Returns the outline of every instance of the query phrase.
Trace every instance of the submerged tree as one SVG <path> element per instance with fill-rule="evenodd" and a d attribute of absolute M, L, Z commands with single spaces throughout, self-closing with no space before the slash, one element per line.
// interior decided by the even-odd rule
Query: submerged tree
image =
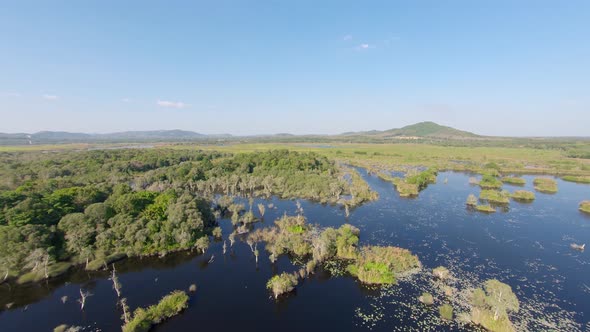
<path fill-rule="evenodd" d="M 80 292 L 80 299 L 78 299 L 78 303 L 79 302 L 81 306 L 80 309 L 83 310 L 84 310 L 85 305 L 86 301 L 87 298 L 93 295 L 93 294 L 87 291 L 83 291 L 80 287 L 79 294 Z"/>
<path fill-rule="evenodd" d="M 198 250 L 202 251 L 203 255 L 205 253 L 208 248 L 210 243 L 209 241 L 209 237 L 208 236 L 204 236 L 202 237 L 201 237 L 197 240 L 195 245 Z"/>

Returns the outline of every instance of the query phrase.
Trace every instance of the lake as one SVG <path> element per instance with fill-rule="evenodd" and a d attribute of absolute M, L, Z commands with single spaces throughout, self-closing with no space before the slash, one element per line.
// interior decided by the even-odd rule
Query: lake
<path fill-rule="evenodd" d="M 392 185 L 359 169 L 364 178 L 381 198 L 352 210 L 348 219 L 341 207 L 300 201 L 309 223 L 336 227 L 347 222 L 359 228 L 361 244 L 394 245 L 409 249 L 420 258 L 425 271 L 400 280 L 398 285 L 382 288 L 366 287 L 350 276 L 331 276 L 329 272 L 321 270 L 299 284 L 294 292 L 275 301 L 265 287 L 267 281 L 273 274 L 299 269 L 285 255 L 272 265 L 261 244 L 258 265 L 247 243 L 239 241 L 223 256 L 222 242 L 214 242 L 204 255 L 187 252 L 176 253 L 163 258 L 130 259 L 116 263 L 123 294 L 132 309 L 157 303 L 161 297 L 176 289 L 187 290 L 192 283 L 199 288 L 191 297 L 188 310 L 158 326 L 154 331 L 206 330 L 307 331 L 345 331 L 349 330 L 376 331 L 474 330 L 473 327 L 444 322 L 438 318 L 437 305 L 451 301 L 457 313 L 461 311 L 469 287 L 477 286 L 487 279 L 496 278 L 510 285 L 519 298 L 521 311 L 511 317 L 518 330 L 547 330 L 584 331 L 590 328 L 590 293 L 590 253 L 571 250 L 570 243 L 590 243 L 590 217 L 579 212 L 578 203 L 590 197 L 590 186 L 558 180 L 559 192 L 552 195 L 535 192 L 537 199 L 532 203 L 511 202 L 508 208 L 491 215 L 466 210 L 465 201 L 470 192 L 478 196 L 479 188 L 468 184 L 469 174 L 448 172 L 439 173 L 437 184 L 430 185 L 415 199 L 400 198 Z M 0 331 L 50 331 L 59 324 L 82 325 L 85 331 L 120 331 L 121 314 L 108 272 L 88 272 L 78 269 L 61 278 L 33 285 L 19 286 L 6 284 L 0 285 Z M 447 266 L 456 278 L 452 283 L 456 293 L 447 301 L 432 284 L 429 270 L 440 265 Z M 274 199 L 263 201 L 275 207 L 267 209 L 264 220 L 254 227 L 266 227 L 283 214 L 296 214 L 296 201 Z M 429 308 L 419 303 L 417 297 L 424 291 L 433 292 L 437 306 Z M 85 310 L 81 311 L 77 302 L 80 286 L 94 294 L 87 301 Z M 225 240 L 233 229 L 228 218 L 220 221 Z M 528 183 L 523 189 L 532 190 L 533 176 L 524 176 Z M 504 188 L 512 191 L 523 188 L 506 184 Z M 4 309 L 8 303 L 13 303 L 9 309 Z"/>

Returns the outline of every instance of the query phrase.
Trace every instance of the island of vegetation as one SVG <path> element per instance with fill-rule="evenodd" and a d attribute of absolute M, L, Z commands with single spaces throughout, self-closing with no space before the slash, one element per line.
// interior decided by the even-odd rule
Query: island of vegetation
<path fill-rule="evenodd" d="M 435 168 L 431 167 L 423 171 L 413 171 L 406 174 L 405 178 L 393 177 L 383 172 L 379 172 L 377 173 L 380 178 L 386 181 L 392 182 L 401 197 L 413 197 L 418 196 L 419 192 L 427 187 L 430 183 L 436 183 L 436 177 L 438 172 Z"/>
<path fill-rule="evenodd" d="M 509 203 L 510 193 L 504 190 L 502 191 L 485 189 L 480 192 L 480 200 L 485 200 L 491 203 L 502 204 L 507 204 Z"/>
<path fill-rule="evenodd" d="M 525 190 L 518 190 L 514 191 L 510 196 L 510 197 L 517 201 L 530 202 L 534 200 L 535 200 L 535 195 L 533 192 Z"/>
<path fill-rule="evenodd" d="M 165 320 L 176 315 L 188 307 L 188 303 L 189 297 L 184 291 L 174 291 L 168 295 L 164 296 L 158 304 L 149 307 L 145 309 L 141 308 L 136 309 L 132 317 L 122 328 L 122 332 L 147 332 L 155 325 L 160 323 Z"/>
<path fill-rule="evenodd" d="M 563 180 L 566 181 L 579 183 L 590 184 L 590 176 L 577 176 L 567 175 L 562 177 Z"/>
<path fill-rule="evenodd" d="M 526 184 L 526 180 L 524 178 L 518 177 L 514 177 L 511 176 L 507 177 L 502 177 L 501 180 L 504 183 L 506 183 L 514 185 L 523 186 Z"/>
<path fill-rule="evenodd" d="M 535 190 L 536 190 L 543 193 L 556 193 L 558 190 L 557 183 L 554 179 L 542 177 L 539 177 L 534 179 L 534 186 Z"/>
<path fill-rule="evenodd" d="M 477 211 L 487 213 L 492 213 L 496 212 L 496 209 L 490 205 L 488 204 L 484 204 L 486 205 L 476 205 L 475 208 Z"/>
<path fill-rule="evenodd" d="M 590 214 L 590 200 L 588 201 L 582 201 L 579 206 L 579 210 L 586 213 Z"/>

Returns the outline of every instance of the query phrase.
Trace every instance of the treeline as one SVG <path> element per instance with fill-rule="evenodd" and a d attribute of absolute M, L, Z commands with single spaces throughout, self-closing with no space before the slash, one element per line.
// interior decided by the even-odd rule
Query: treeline
<path fill-rule="evenodd" d="M 342 170 L 329 160 L 312 153 L 300 153 L 283 150 L 235 155 L 185 150 L 157 149 L 116 150 L 50 153 L 0 153 L 0 280 L 19 276 L 22 282 L 44 279 L 66 271 L 70 264 L 84 264 L 92 270 L 123 256 L 154 255 L 197 247 L 203 251 L 204 239 L 213 229 L 216 223 L 211 203 L 218 194 L 247 197 L 272 195 L 313 199 L 324 202 L 341 202 L 341 196 L 353 193 L 355 188 L 346 181 Z"/>

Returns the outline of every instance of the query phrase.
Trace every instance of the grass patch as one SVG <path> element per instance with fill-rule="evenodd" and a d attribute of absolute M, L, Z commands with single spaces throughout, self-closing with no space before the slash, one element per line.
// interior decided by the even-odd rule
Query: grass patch
<path fill-rule="evenodd" d="M 37 271 L 31 271 L 24 274 L 20 276 L 17 280 L 17 284 L 23 284 L 31 282 L 37 282 L 46 279 L 45 272 L 41 269 Z M 52 264 L 48 268 L 48 278 L 54 278 L 64 274 L 72 267 L 72 264 L 68 262 L 60 262 Z"/>
<path fill-rule="evenodd" d="M 520 177 L 504 177 L 500 180 L 504 183 L 506 183 L 514 185 L 523 186 L 526 184 L 526 180 Z"/>
<path fill-rule="evenodd" d="M 535 195 L 533 192 L 525 190 L 517 190 L 512 194 L 511 193 L 510 197 L 518 201 L 531 201 L 535 200 Z"/>
<path fill-rule="evenodd" d="M 508 204 L 510 195 L 507 191 L 487 190 L 482 190 L 479 197 L 481 200 L 485 200 L 491 203 L 504 204 Z"/>
<path fill-rule="evenodd" d="M 113 254 L 105 257 L 103 258 L 96 259 L 89 262 L 87 268 L 86 266 L 86 270 L 91 271 L 96 271 L 108 265 L 123 259 L 127 257 L 128 256 L 124 253 L 116 253 L 118 254 Z"/>
<path fill-rule="evenodd" d="M 485 205 L 479 205 L 475 206 L 475 209 L 480 212 L 489 213 L 495 213 L 496 211 L 497 210 L 488 204 Z"/>
<path fill-rule="evenodd" d="M 142 308 L 138 308 L 134 313 L 133 318 L 121 328 L 123 332 L 146 332 L 150 330 L 152 326 L 158 324 L 167 319 L 176 315 L 189 306 L 188 305 L 189 296 L 185 292 L 177 290 L 163 297 L 158 304 L 151 306 L 146 309 Z"/>
<path fill-rule="evenodd" d="M 543 178 L 539 177 L 534 179 L 534 186 L 535 190 L 536 190 L 543 193 L 556 193 L 558 190 L 557 183 L 554 179 L 548 178 Z"/>
<path fill-rule="evenodd" d="M 429 306 L 434 304 L 434 299 L 432 295 L 429 293 L 425 292 L 417 299 L 421 302 L 426 305 L 430 305 Z"/>
<path fill-rule="evenodd" d="M 564 176 L 561 178 L 565 181 L 574 182 L 579 183 L 590 184 L 590 176 Z"/>
<path fill-rule="evenodd" d="M 584 201 L 580 203 L 579 208 L 580 211 L 590 214 L 590 201 Z"/>

